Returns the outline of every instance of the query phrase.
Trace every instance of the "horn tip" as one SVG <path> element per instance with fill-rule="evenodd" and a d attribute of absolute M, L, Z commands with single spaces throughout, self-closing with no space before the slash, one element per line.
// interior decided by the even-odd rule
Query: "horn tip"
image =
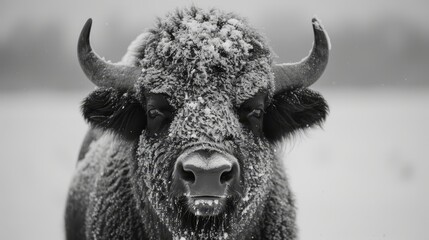
<path fill-rule="evenodd" d="M 81 31 L 78 42 L 78 52 L 86 52 L 91 51 L 90 43 L 89 42 L 89 38 L 92 24 L 92 20 L 90 17 L 85 23 Z"/>
<path fill-rule="evenodd" d="M 88 18 L 84 25 L 83 29 L 88 30 L 90 30 L 92 25 L 92 18 Z"/>
<path fill-rule="evenodd" d="M 324 31 L 324 29 L 322 25 L 320 20 L 315 16 L 312 19 L 312 24 L 314 29 L 321 31 Z"/>
<path fill-rule="evenodd" d="M 322 24 L 320 20 L 316 17 L 318 16 L 314 16 L 312 19 L 313 30 L 315 35 L 316 40 L 321 39 L 326 39 L 324 40 L 328 46 L 328 50 L 331 50 L 331 43 L 329 37 Z"/>
<path fill-rule="evenodd" d="M 82 40 L 85 40 L 90 37 L 89 36 L 91 30 L 92 22 L 92 18 L 89 18 L 85 23 L 81 31 L 80 38 L 81 36 Z"/>

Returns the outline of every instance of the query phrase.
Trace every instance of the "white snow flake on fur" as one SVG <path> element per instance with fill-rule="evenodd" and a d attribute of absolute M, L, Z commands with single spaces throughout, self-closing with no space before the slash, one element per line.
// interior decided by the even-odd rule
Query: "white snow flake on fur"
<path fill-rule="evenodd" d="M 272 55 L 263 37 L 254 30 L 243 20 L 232 14 L 227 14 L 217 10 L 205 11 L 193 8 L 182 12 L 171 13 L 166 18 L 159 21 L 158 25 L 147 34 L 139 36 L 137 40 L 144 44 L 144 48 L 136 44 L 129 49 L 129 59 L 122 60 L 127 62 L 137 61 L 133 53 L 140 51 L 143 58 L 133 64 L 142 66 L 145 70 L 141 80 L 135 87 L 143 87 L 155 93 L 163 93 L 176 96 L 184 92 L 177 88 L 186 84 L 203 87 L 210 91 L 214 89 L 224 88 L 227 93 L 237 106 L 264 88 L 271 96 L 274 81 L 271 71 Z M 184 102 L 180 100 L 170 102 L 174 106 L 180 106 Z"/>

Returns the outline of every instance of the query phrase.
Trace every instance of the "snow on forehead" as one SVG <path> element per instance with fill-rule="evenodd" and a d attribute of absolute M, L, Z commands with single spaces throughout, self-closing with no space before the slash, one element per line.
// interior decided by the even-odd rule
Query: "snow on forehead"
<path fill-rule="evenodd" d="M 273 86 L 273 75 L 271 71 L 271 53 L 264 38 L 248 25 L 246 21 L 232 13 L 227 13 L 217 10 L 205 11 L 195 7 L 168 14 L 164 19 L 160 19 L 154 28 L 140 38 L 143 46 L 136 47 L 140 55 L 136 64 L 142 66 L 144 74 L 136 86 L 150 92 L 159 93 L 164 93 L 172 97 L 179 104 L 184 100 L 185 96 L 194 95 L 204 96 L 206 94 L 224 94 L 236 104 L 240 104 L 262 89 L 272 93 Z"/>

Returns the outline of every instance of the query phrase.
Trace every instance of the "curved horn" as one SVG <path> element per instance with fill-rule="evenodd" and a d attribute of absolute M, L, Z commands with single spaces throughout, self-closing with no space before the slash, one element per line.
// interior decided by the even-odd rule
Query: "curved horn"
<path fill-rule="evenodd" d="M 307 87 L 317 81 L 324 71 L 328 62 L 330 46 L 329 39 L 327 34 L 317 19 L 313 17 L 312 21 L 314 34 L 314 40 L 313 47 L 309 55 L 299 62 L 295 63 L 291 63 L 277 64 L 273 66 L 273 70 L 275 77 L 275 93 L 287 88 L 296 87 Z"/>
<path fill-rule="evenodd" d="M 88 19 L 83 28 L 80 35 L 77 48 L 79 63 L 86 76 L 98 87 L 111 87 L 125 89 L 131 89 L 141 73 L 141 68 L 130 66 L 110 63 L 101 58 L 93 51 L 89 41 L 91 27 L 92 25 L 92 18 Z"/>

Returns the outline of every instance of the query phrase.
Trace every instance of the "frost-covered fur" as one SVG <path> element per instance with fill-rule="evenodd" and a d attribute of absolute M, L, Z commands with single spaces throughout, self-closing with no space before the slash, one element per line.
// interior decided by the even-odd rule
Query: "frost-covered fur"
<path fill-rule="evenodd" d="M 139 36 L 131 45 L 121 63 L 142 67 L 142 74 L 134 89 L 124 92 L 114 89 L 101 88 L 95 91 L 84 101 L 83 108 L 84 117 L 94 127 L 105 132 L 86 146 L 88 150 L 78 166 L 69 195 L 66 220 L 68 240 L 75 239 L 278 239 L 292 240 L 296 238 L 294 201 L 281 162 L 274 154 L 274 143 L 298 129 L 306 128 L 323 121 L 327 112 L 327 105 L 321 96 L 307 89 L 291 89 L 274 96 L 271 52 L 264 39 L 241 18 L 233 14 L 214 10 L 206 11 L 194 7 L 169 14 L 150 31 Z M 230 199 L 228 209 L 218 217 L 195 217 L 182 207 L 182 197 L 172 196 L 171 179 L 175 161 L 182 152 L 194 146 L 213 147 L 229 153 L 237 158 L 241 169 L 240 184 L 243 191 L 238 199 Z M 164 130 L 154 135 L 149 133 L 146 124 L 147 94 L 163 94 L 174 110 L 174 116 Z M 265 109 L 264 136 L 255 135 L 250 128 L 240 121 L 237 112 L 242 103 L 259 93 L 266 93 L 268 103 Z"/>

